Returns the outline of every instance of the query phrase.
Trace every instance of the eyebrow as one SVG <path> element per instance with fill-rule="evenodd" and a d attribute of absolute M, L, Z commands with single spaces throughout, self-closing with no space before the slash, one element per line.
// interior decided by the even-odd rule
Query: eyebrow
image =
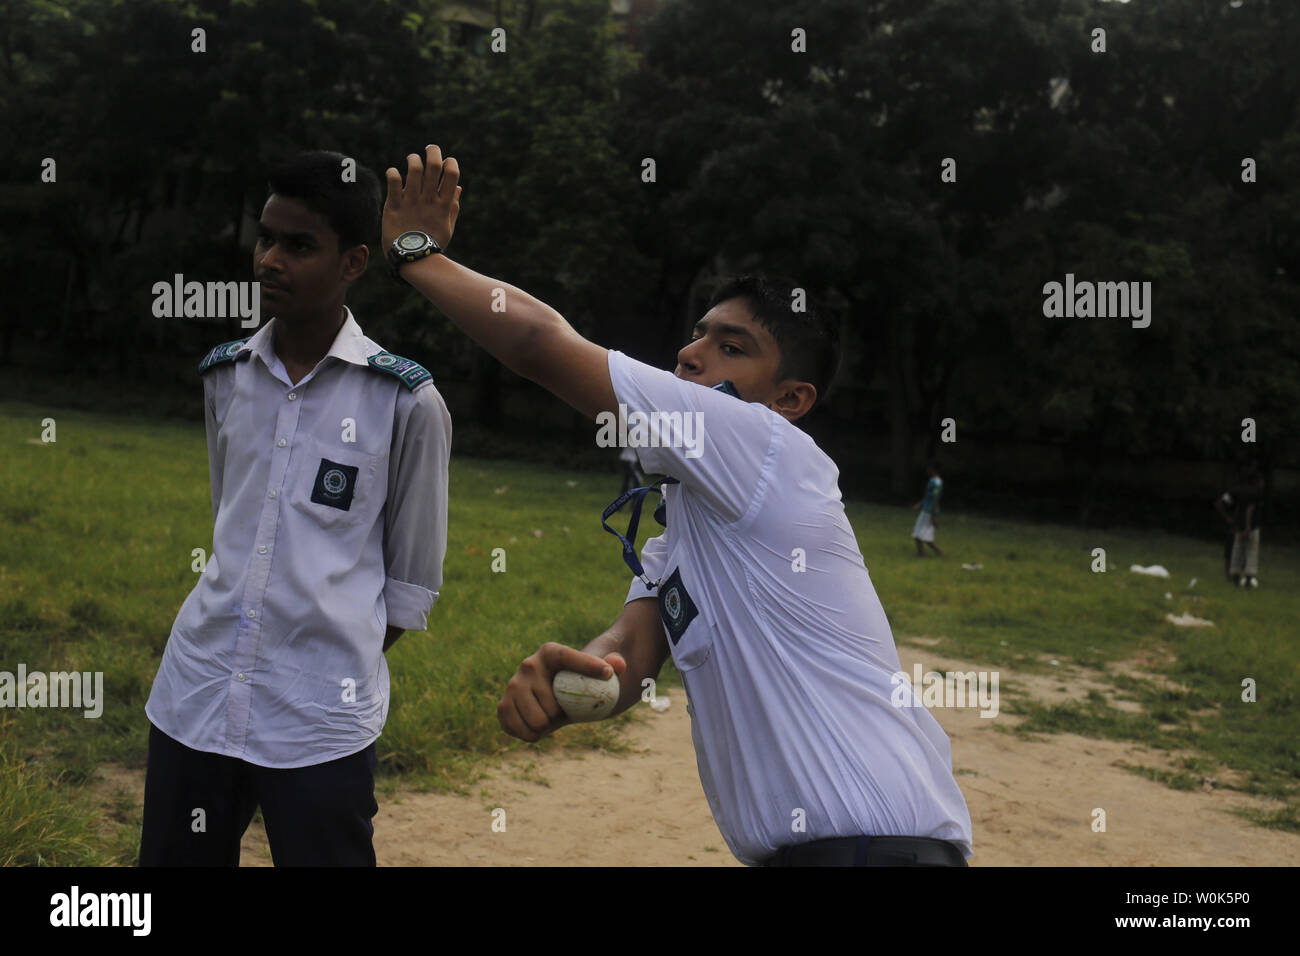
<path fill-rule="evenodd" d="M 756 348 L 760 348 L 758 340 L 749 330 L 742 326 L 727 323 L 717 322 L 701 319 L 695 325 L 693 329 L 706 336 L 710 331 L 716 331 L 719 335 L 740 337 L 748 341 Z"/>
<path fill-rule="evenodd" d="M 279 234 L 281 238 L 300 241 L 306 240 L 316 242 L 316 237 L 313 233 L 307 232 L 291 232 Z M 263 223 L 259 222 L 258 227 L 259 234 L 270 235 L 276 235 L 275 231 Z"/>

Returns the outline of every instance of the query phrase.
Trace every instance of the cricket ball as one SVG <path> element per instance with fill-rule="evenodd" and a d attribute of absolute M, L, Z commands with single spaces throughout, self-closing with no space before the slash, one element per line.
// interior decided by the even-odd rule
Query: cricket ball
<path fill-rule="evenodd" d="M 601 720 L 609 716 L 617 704 L 620 694 L 620 686 L 616 672 L 607 679 L 592 678 L 570 670 L 561 670 L 553 678 L 553 692 L 560 706 L 568 718 L 575 722 L 588 722 Z"/>

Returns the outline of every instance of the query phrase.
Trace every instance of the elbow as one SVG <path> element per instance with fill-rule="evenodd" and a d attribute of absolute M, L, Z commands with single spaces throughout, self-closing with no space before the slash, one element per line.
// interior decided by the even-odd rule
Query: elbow
<path fill-rule="evenodd" d="M 507 366 L 515 373 L 529 380 L 546 387 L 553 377 L 559 352 L 558 345 L 568 329 L 567 324 L 543 313 L 533 322 L 528 323 L 526 330 L 520 337 L 511 361 Z"/>
<path fill-rule="evenodd" d="M 513 373 L 535 382 L 543 363 L 540 361 L 539 352 L 543 344 L 542 329 L 540 323 L 530 323 L 524 333 L 520 336 L 510 361 L 505 364 Z"/>

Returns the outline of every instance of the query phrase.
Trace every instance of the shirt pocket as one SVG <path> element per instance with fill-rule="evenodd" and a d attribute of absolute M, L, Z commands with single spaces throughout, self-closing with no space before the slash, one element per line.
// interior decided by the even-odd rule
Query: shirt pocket
<path fill-rule="evenodd" d="M 382 477 L 379 472 L 380 456 L 368 454 L 356 446 L 313 438 L 303 444 L 296 474 L 291 502 L 296 509 L 312 518 L 320 527 L 332 529 L 351 527 L 374 517 L 375 502 L 383 499 L 376 487 Z"/>
<path fill-rule="evenodd" d="M 669 570 L 659 585 L 657 599 L 661 619 L 666 631 L 674 663 L 681 672 L 694 670 L 707 662 L 711 655 L 716 629 L 711 613 L 703 601 L 703 590 L 699 580 L 688 565 L 674 555 L 666 565 Z"/>

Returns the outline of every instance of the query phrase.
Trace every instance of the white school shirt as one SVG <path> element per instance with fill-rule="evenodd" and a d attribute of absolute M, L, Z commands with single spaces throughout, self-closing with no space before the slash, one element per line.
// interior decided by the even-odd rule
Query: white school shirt
<path fill-rule="evenodd" d="M 833 837 L 900 835 L 950 839 L 971 856 L 971 823 L 966 803 L 952 773 L 949 739 L 924 707 L 893 707 L 900 664 L 889 626 L 843 508 L 836 466 L 805 433 L 768 408 L 683 380 L 611 350 L 608 361 L 614 392 L 630 417 L 658 412 L 702 413 L 702 436 L 683 435 L 687 447 L 665 447 L 673 424 L 658 428 L 660 447 L 637 448 L 643 471 L 675 477 L 681 483 L 667 487 L 667 529 L 644 545 L 641 559 L 654 589 L 634 578 L 627 600 L 657 596 L 673 658 L 684 680 L 701 783 L 722 836 L 739 861 L 755 866 L 784 846 Z"/>
<path fill-rule="evenodd" d="M 390 357 L 362 331 L 349 311 L 328 353 L 309 375 L 292 384 L 271 345 L 274 319 L 244 343 L 220 347 L 231 360 L 214 365 L 203 375 L 214 523 L 213 546 L 203 574 L 177 614 L 145 711 L 157 728 L 192 749 L 235 757 L 266 768 L 311 766 L 358 752 L 379 736 L 389 711 L 389 674 L 382 648 L 387 625 L 422 631 L 440 589 L 446 545 L 446 513 L 451 420 L 443 400 L 423 369 Z M 370 356 L 408 375 L 404 381 L 368 363 Z"/>

